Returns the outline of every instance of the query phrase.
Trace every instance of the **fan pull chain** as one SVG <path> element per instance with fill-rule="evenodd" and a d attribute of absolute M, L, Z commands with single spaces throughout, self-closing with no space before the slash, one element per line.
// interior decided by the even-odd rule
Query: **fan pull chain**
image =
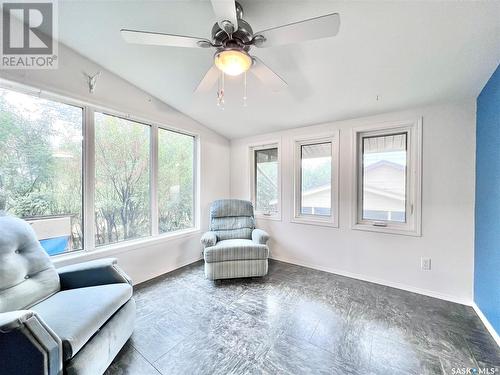
<path fill-rule="evenodd" d="M 247 74 L 248 73 L 244 72 L 244 85 L 243 102 L 243 106 L 246 107 L 247 107 Z"/>
<path fill-rule="evenodd" d="M 217 100 L 217 104 L 223 111 L 225 102 L 224 97 L 224 74 L 222 71 L 221 74 L 219 77 L 218 83 Z"/>

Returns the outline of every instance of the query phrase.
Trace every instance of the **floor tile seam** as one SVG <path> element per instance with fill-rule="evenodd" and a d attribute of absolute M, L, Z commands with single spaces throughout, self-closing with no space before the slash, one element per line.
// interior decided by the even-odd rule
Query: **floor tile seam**
<path fill-rule="evenodd" d="M 161 371 L 158 370 L 154 365 L 154 364 L 149 361 L 141 352 L 141 351 L 134 346 L 133 343 L 130 343 L 130 345 L 135 352 L 142 358 L 152 367 L 153 367 L 156 372 L 158 372 L 158 374 L 162 375 Z"/>
<path fill-rule="evenodd" d="M 460 337 L 465 343 L 466 346 L 469 353 L 469 354 L 473 360 L 476 367 L 477 368 L 479 369 L 480 366 L 479 365 L 475 355 L 471 349 L 468 340 L 466 338 Z"/>
<path fill-rule="evenodd" d="M 420 347 L 417 349 L 420 353 L 421 352 L 434 357 L 438 357 L 441 361 L 442 358 L 447 358 L 451 359 L 457 357 L 450 353 L 446 352 L 442 350 L 434 348 Z M 472 352 L 466 339 L 462 337 L 457 333 L 457 336 L 458 334 L 460 340 L 462 340 L 466 347 L 467 351 L 467 352 L 472 360 L 473 360 L 473 364 L 478 368 L 479 368 L 477 360 Z M 455 349 L 455 346 L 452 348 Z"/>
<path fill-rule="evenodd" d="M 185 336 L 184 336 L 176 342 L 172 347 L 162 354 L 155 359 L 156 360 L 148 361 L 152 365 L 157 369 L 156 365 L 155 364 L 157 363 L 171 351 L 175 348 L 182 342 L 188 338 Z M 159 370 L 157 370 L 161 373 L 163 373 Z M 138 351 L 140 350 L 138 349 L 137 349 Z M 142 354 L 144 355 L 145 354 L 141 353 Z"/>
<path fill-rule="evenodd" d="M 211 297 L 217 300 L 217 301 L 225 304 L 226 301 L 222 299 L 222 297 L 211 295 Z M 197 289 L 193 286 L 191 285 L 186 286 L 192 291 L 195 292 L 199 292 L 200 290 L 201 289 Z M 242 294 L 232 299 L 234 300 L 230 302 L 230 304 L 234 303 L 236 300 L 237 299 L 242 297 L 243 296 L 243 292 Z"/>
<path fill-rule="evenodd" d="M 229 350 L 233 352 L 233 354 L 237 355 L 238 356 L 242 356 L 242 354 L 238 351 L 239 347 L 238 346 L 234 347 L 227 345 L 225 342 L 221 341 L 219 337 L 215 337 L 215 338 L 220 345 Z M 272 344 L 263 351 L 261 354 L 251 353 L 255 355 L 255 357 L 250 360 L 246 359 L 248 361 L 255 361 L 253 360 L 261 361 L 272 347 Z"/>

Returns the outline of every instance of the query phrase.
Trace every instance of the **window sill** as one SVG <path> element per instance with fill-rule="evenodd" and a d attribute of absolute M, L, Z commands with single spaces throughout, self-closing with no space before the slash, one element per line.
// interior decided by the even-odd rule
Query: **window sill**
<path fill-rule="evenodd" d="M 338 228 L 338 224 L 330 220 L 312 217 L 298 216 L 294 217 L 290 220 L 291 223 L 300 224 L 329 227 Z"/>
<path fill-rule="evenodd" d="M 358 223 L 351 225 L 351 229 L 355 230 L 384 233 L 387 234 L 401 235 L 415 237 L 421 237 L 421 233 L 420 230 L 412 230 L 390 226 L 382 227 L 384 226 L 375 226 L 371 224 L 364 224 Z"/>
<path fill-rule="evenodd" d="M 199 233 L 201 229 L 195 228 L 190 228 L 188 229 L 159 235 L 152 237 L 148 237 L 111 244 L 90 249 L 79 250 L 62 254 L 51 256 L 51 260 L 56 267 L 58 267 L 73 263 L 74 260 L 79 260 L 83 261 L 97 258 L 105 256 L 110 256 L 140 249 L 146 246 L 155 245 L 159 243 L 171 241 L 192 236 Z"/>
<path fill-rule="evenodd" d="M 282 220 L 281 214 L 267 215 L 256 213 L 255 214 L 255 219 L 259 220 L 263 219 L 264 220 L 283 221 Z"/>

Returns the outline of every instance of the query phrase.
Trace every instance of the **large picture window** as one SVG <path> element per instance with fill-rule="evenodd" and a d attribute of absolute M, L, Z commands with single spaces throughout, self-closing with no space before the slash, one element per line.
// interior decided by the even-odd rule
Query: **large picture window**
<path fill-rule="evenodd" d="M 82 136 L 83 108 L 0 88 L 0 209 L 27 220 L 32 226 L 43 248 L 51 255 L 82 249 L 84 245 L 82 218 Z"/>
<path fill-rule="evenodd" d="M 278 145 L 273 145 L 251 148 L 252 158 L 252 177 L 253 181 L 252 192 L 252 198 L 256 214 L 268 217 L 278 217 L 280 214 L 280 181 L 279 158 L 279 150 Z"/>
<path fill-rule="evenodd" d="M 159 233 L 165 233 L 190 228 L 194 226 L 194 168 L 195 138 L 191 136 L 163 129 L 159 129 L 158 140 L 158 207 Z"/>
<path fill-rule="evenodd" d="M 149 238 L 160 235 L 175 236 L 173 232 L 194 230 L 196 225 L 197 167 L 197 140 L 195 136 L 165 129 L 160 126 L 113 112 L 106 113 L 92 106 L 51 94 L 47 94 L 22 87 L 24 93 L 0 87 L 0 210 L 22 218 L 30 223 L 43 247 L 49 255 L 57 255 L 76 250 L 91 251 L 95 248 L 135 239 Z"/>
<path fill-rule="evenodd" d="M 420 122 L 416 121 L 412 123 L 404 123 L 392 126 L 386 126 L 372 130 L 356 131 L 356 189 L 355 218 L 354 229 L 361 229 L 394 233 L 416 235 L 420 235 L 420 198 L 421 132 Z"/>
<path fill-rule="evenodd" d="M 96 246 L 147 236 L 151 234 L 150 211 L 150 126 L 106 114 L 95 112 L 95 240 Z"/>

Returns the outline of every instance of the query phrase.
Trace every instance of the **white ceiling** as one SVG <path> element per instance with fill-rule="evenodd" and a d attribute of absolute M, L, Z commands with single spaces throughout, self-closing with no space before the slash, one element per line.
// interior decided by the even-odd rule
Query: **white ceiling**
<path fill-rule="evenodd" d="M 248 75 L 248 107 L 242 105 L 243 84 L 241 77 L 226 81 L 226 105 L 223 111 L 216 104 L 216 87 L 211 92 L 195 95 L 193 91 L 212 63 L 212 50 L 132 45 L 125 44 L 118 30 L 125 28 L 207 37 L 215 20 L 210 3 L 206 1 L 102 1 L 60 1 L 59 6 L 59 37 L 62 42 L 153 95 L 223 135 L 233 138 L 306 125 L 402 109 L 407 107 L 476 96 L 500 61 L 500 2 L 459 2 L 295 1 L 259 1 L 241 0 L 247 20 L 255 31 L 333 12 L 340 12 L 341 25 L 338 37 L 267 49 L 252 49 L 251 53 L 259 57 L 289 83 L 288 90 L 277 93 L 269 90 L 252 76 Z"/>

